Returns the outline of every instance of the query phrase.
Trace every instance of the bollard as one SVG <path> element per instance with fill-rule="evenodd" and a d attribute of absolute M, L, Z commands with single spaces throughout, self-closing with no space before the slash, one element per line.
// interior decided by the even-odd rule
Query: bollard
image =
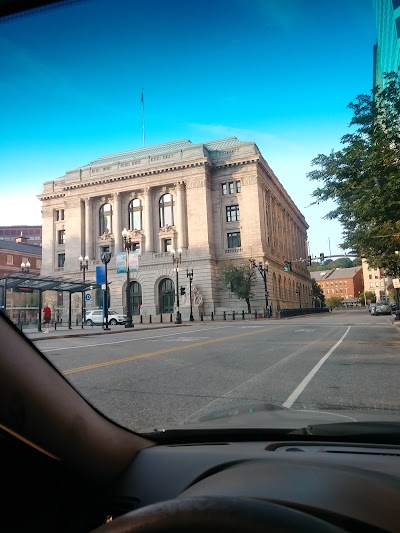
<path fill-rule="evenodd" d="M 163 316 L 161 312 L 160 317 L 160 323 L 163 323 Z"/>
<path fill-rule="evenodd" d="M 211 312 L 211 321 L 214 321 L 214 314 L 215 313 Z"/>
<path fill-rule="evenodd" d="M 235 320 L 235 311 L 233 311 L 232 314 L 232 320 Z"/>
<path fill-rule="evenodd" d="M 151 325 L 152 321 L 152 316 L 150 313 L 149 318 L 149 322 Z"/>
<path fill-rule="evenodd" d="M 170 321 L 172 324 L 173 320 L 173 316 L 171 312 L 170 317 Z"/>
<path fill-rule="evenodd" d="M 200 316 L 201 321 L 203 321 L 203 313 L 201 313 Z"/>
<path fill-rule="evenodd" d="M 226 311 L 224 311 L 223 314 L 223 320 L 226 320 Z"/>
<path fill-rule="evenodd" d="M 255 314 L 255 319 L 257 319 L 257 310 L 255 310 L 254 316 Z"/>
<path fill-rule="evenodd" d="M 140 324 L 143 324 L 143 317 L 144 316 L 140 315 Z"/>
<path fill-rule="evenodd" d="M 245 320 L 245 313 L 243 309 L 242 312 L 242 320 Z"/>
<path fill-rule="evenodd" d="M 54 324 L 54 328 L 56 332 L 57 327 L 57 323 L 55 320 Z"/>

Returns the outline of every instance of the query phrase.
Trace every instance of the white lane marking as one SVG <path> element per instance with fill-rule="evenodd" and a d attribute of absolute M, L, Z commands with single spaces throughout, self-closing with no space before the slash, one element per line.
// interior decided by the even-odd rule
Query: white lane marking
<path fill-rule="evenodd" d="M 247 387 L 252 386 L 258 382 L 263 382 L 266 376 L 269 372 L 282 365 L 283 365 L 291 359 L 305 352 L 308 352 L 314 344 L 317 344 L 322 340 L 319 338 L 312 341 L 284 357 L 262 371 L 247 379 L 230 390 L 222 394 L 198 410 L 191 414 L 189 418 L 197 417 L 208 412 L 213 405 L 223 399 L 230 398 L 236 391 L 242 387 Z"/>
<path fill-rule="evenodd" d="M 345 418 L 355 422 L 358 420 L 354 418 L 347 415 L 345 415 L 339 414 L 334 412 L 334 413 L 326 411 L 303 409 L 298 410 L 293 408 L 292 412 L 301 412 L 299 413 L 307 412 L 311 413 L 324 414 L 336 417 Z"/>
<path fill-rule="evenodd" d="M 241 329 L 257 328 L 261 328 L 266 326 L 260 325 L 250 325 L 248 326 L 241 326 L 240 325 Z"/>
<path fill-rule="evenodd" d="M 198 341 L 210 338 L 208 337 L 181 337 L 183 338 L 165 339 L 164 342 L 191 342 Z M 149 339 L 149 342 L 158 342 L 158 340 L 156 339 Z"/>
<path fill-rule="evenodd" d="M 351 326 L 348 326 L 347 330 L 339 340 L 320 360 L 313 368 L 309 373 L 296 388 L 288 398 L 283 404 L 283 407 L 290 408 L 297 399 L 314 376 L 324 363 L 330 356 L 334 351 L 342 342 L 347 335 L 350 330 Z"/>
<path fill-rule="evenodd" d="M 296 333 L 303 332 L 307 332 L 307 333 L 316 331 L 313 329 L 298 329 L 293 331 Z"/>
<path fill-rule="evenodd" d="M 43 352 L 57 351 L 61 351 L 93 347 L 110 345 L 119 344 L 138 341 L 143 340 L 153 339 L 157 339 L 174 335 L 181 335 L 187 333 L 186 331 L 180 333 L 176 331 L 174 333 L 159 335 L 150 337 L 132 338 L 125 340 L 101 343 L 81 345 L 76 346 L 64 347 L 55 347 L 47 349 L 39 349 Z M 192 332 L 196 332 L 211 331 L 219 329 L 224 329 L 231 326 L 226 325 L 226 326 L 217 327 L 198 330 L 191 330 Z"/>

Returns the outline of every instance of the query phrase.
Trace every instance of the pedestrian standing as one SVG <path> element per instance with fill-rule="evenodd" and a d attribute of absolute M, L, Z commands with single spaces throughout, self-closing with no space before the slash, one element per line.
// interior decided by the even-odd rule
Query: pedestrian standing
<path fill-rule="evenodd" d="M 45 328 L 44 333 L 48 333 L 49 331 L 49 326 L 51 318 L 51 310 L 47 303 L 45 303 L 45 305 L 43 309 L 43 321 L 45 325 Z"/>

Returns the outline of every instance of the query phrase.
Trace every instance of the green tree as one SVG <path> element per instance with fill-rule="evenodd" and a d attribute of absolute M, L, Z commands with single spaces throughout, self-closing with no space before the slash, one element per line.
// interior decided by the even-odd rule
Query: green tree
<path fill-rule="evenodd" d="M 365 291 L 365 293 L 360 293 L 359 297 L 360 301 L 364 306 L 365 302 L 370 303 L 375 303 L 376 301 L 376 296 L 375 292 L 371 291 Z"/>
<path fill-rule="evenodd" d="M 227 260 L 220 263 L 220 273 L 223 286 L 229 285 L 231 290 L 238 298 L 246 301 L 249 313 L 251 313 L 251 308 L 250 299 L 254 296 L 253 289 L 256 282 L 256 272 L 249 262 Z"/>
<path fill-rule="evenodd" d="M 312 278 L 311 283 L 312 281 L 312 293 L 314 298 L 318 298 L 323 304 L 325 300 L 325 295 L 322 289 L 315 279 Z"/>
<path fill-rule="evenodd" d="M 315 203 L 333 199 L 337 206 L 324 217 L 328 219 L 336 219 L 344 226 L 342 248 L 353 250 L 366 258 L 371 267 L 384 267 L 389 274 L 395 274 L 398 267 L 395 252 L 399 247 L 400 224 L 400 77 L 395 73 L 385 74 L 385 87 L 375 87 L 369 95 L 360 95 L 348 106 L 353 112 L 353 117 L 350 123 L 351 132 L 343 136 L 341 140 L 343 148 L 328 155 L 319 154 L 312 162 L 312 166 L 319 167 L 308 174 L 309 179 L 321 182 L 321 186 L 313 192 Z"/>
<path fill-rule="evenodd" d="M 327 307 L 335 308 L 339 306 L 344 299 L 343 297 L 339 296 L 330 296 L 332 297 L 328 297 L 325 302 Z"/>

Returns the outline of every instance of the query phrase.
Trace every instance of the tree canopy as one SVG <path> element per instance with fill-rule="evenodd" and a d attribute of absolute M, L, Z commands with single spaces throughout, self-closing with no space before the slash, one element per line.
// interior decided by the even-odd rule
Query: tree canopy
<path fill-rule="evenodd" d="M 344 226 L 342 249 L 349 249 L 366 258 L 371 267 L 384 267 L 389 274 L 398 275 L 399 258 L 395 251 L 400 249 L 400 78 L 395 72 L 384 75 L 384 87 L 375 87 L 369 95 L 360 95 L 348 107 L 354 112 L 350 124 L 351 132 L 341 138 L 342 149 L 326 155 L 320 154 L 312 162 L 312 166 L 319 167 L 308 174 L 308 178 L 322 183 L 313 193 L 315 204 L 332 199 L 338 206 L 326 215 L 326 219 L 336 219 Z"/>
<path fill-rule="evenodd" d="M 230 285 L 231 290 L 239 299 L 243 299 L 246 301 L 249 314 L 251 311 L 250 299 L 254 296 L 253 289 L 256 282 L 256 272 L 250 262 L 235 261 L 228 260 L 221 262 L 220 267 L 221 280 L 223 285 Z"/>

